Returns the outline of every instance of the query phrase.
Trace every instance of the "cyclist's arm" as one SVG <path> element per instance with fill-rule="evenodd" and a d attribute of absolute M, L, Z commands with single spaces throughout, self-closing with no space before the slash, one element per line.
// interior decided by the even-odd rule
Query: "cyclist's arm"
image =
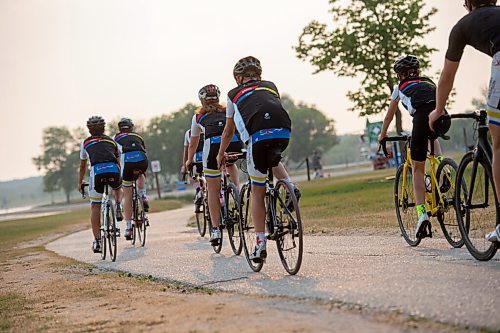
<path fill-rule="evenodd" d="M 200 138 L 199 134 L 197 135 L 192 135 L 191 138 L 189 145 L 187 149 L 186 160 L 187 163 L 184 164 L 190 164 L 192 163 L 194 158 L 193 158 L 196 152 L 196 151 Z"/>
<path fill-rule="evenodd" d="M 387 132 L 390 125 L 398 108 L 399 98 L 395 99 L 392 99 L 389 106 L 387 113 L 384 119 L 382 128 L 379 139 L 380 140 L 386 136 L 387 136 Z"/>
<path fill-rule="evenodd" d="M 450 59 L 445 59 L 445 64 L 440 76 L 437 88 L 436 97 L 437 98 L 436 105 L 436 111 L 440 117 L 440 115 L 444 114 L 445 106 L 452 89 L 453 89 L 454 81 L 460 62 L 451 61 Z"/>
<path fill-rule="evenodd" d="M 81 190 L 81 186 L 83 182 L 83 179 L 85 175 L 87 166 L 87 160 L 80 160 L 80 164 L 78 182 L 78 189 L 79 193 Z"/>

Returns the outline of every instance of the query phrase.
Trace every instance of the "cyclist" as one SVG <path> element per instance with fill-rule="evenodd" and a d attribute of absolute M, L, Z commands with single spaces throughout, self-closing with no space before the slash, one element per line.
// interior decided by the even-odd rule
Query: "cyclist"
<path fill-rule="evenodd" d="M 106 183 L 113 189 L 115 198 L 117 203 L 117 218 L 120 205 L 121 197 L 121 185 L 120 166 L 118 158 L 119 153 L 116 142 L 112 139 L 104 134 L 105 126 L 105 122 L 103 118 L 98 116 L 93 116 L 87 120 L 87 126 L 91 136 L 81 143 L 79 176 L 78 179 L 78 191 L 82 192 L 82 183 L 87 167 L 87 160 L 89 160 L 91 165 L 89 181 L 89 197 L 91 204 L 91 224 L 94 237 L 92 248 L 94 253 L 101 253 L 100 225 L 100 208 L 101 200 L 104 190 L 104 184 Z M 118 235 L 120 229 L 116 228 Z"/>
<path fill-rule="evenodd" d="M 247 169 L 253 186 L 251 191 L 252 201 L 251 217 L 255 224 L 256 240 L 256 247 L 250 258 L 258 263 L 267 257 L 265 231 L 265 183 L 268 168 L 272 166 L 275 177 L 292 182 L 281 161 L 281 154 L 288 146 L 291 130 L 291 121 L 287 111 L 283 108 L 277 88 L 273 82 L 261 80 L 262 69 L 260 61 L 256 57 L 249 56 L 239 60 L 233 68 L 233 75 L 238 86 L 228 93 L 226 116 L 227 120 L 217 158 L 219 165 L 224 161 L 224 152 L 234 134 L 236 128 L 242 139 L 247 145 Z M 300 191 L 294 186 L 295 196 L 300 199 Z"/>
<path fill-rule="evenodd" d="M 425 76 L 421 76 L 420 69 L 420 63 L 417 57 L 410 55 L 406 55 L 397 59 L 394 64 L 393 68 L 396 73 L 400 83 L 394 87 L 388 111 L 384 119 L 381 133 L 379 137 L 379 142 L 387 136 L 388 127 L 392 121 L 400 100 L 413 118 L 413 126 L 410 145 L 410 150 L 412 162 L 412 168 L 413 182 L 417 212 L 418 221 L 416 231 L 416 238 L 423 238 L 427 236 L 427 228 L 430 224 L 430 220 L 425 208 L 425 185 L 424 181 L 425 173 L 425 164 L 429 143 L 429 136 L 434 135 L 429 127 L 428 119 L 430 112 L 435 108 L 436 98 L 435 100 L 436 85 L 432 80 Z M 434 151 L 439 161 L 443 159 L 439 143 L 436 139 L 434 142 Z M 441 132 L 444 134 L 449 128 L 451 122 L 448 117 L 448 126 L 442 126 Z"/>
<path fill-rule="evenodd" d="M 120 160 L 122 167 L 122 183 L 124 198 L 124 215 L 126 223 L 125 240 L 132 240 L 132 226 L 131 221 L 133 212 L 132 201 L 133 191 L 132 189 L 134 181 L 137 180 L 137 191 L 141 198 L 145 211 L 149 211 L 149 205 L 146 190 L 146 179 L 145 174 L 148 167 L 148 162 L 144 140 L 140 135 L 134 132 L 134 124 L 132 120 L 128 118 L 121 118 L 118 124 L 119 132 L 113 138 L 117 144 L 120 154 Z"/>
<path fill-rule="evenodd" d="M 488 108 L 489 128 L 493 143 L 493 156 L 492 167 L 497 196 L 500 197 L 500 7 L 496 6 L 497 0 L 465 0 L 464 6 L 469 13 L 459 20 L 450 33 L 449 44 L 443 69 L 438 84 L 436 109 L 429 115 L 429 125 L 432 129 L 434 121 L 444 113 L 444 108 L 450 93 L 453 87 L 454 81 L 465 46 L 470 45 L 483 53 L 492 57 L 492 63 L 490 83 L 488 95 Z M 489 241 L 500 242 L 500 224 L 496 229 L 486 236 Z"/>
<path fill-rule="evenodd" d="M 196 168 L 196 174 L 201 175 L 203 171 L 203 159 L 202 159 L 204 143 L 204 134 L 200 132 L 200 136 L 198 146 L 197 146 L 194 158 L 194 165 Z M 186 174 L 188 170 L 186 168 L 186 163 L 188 159 L 188 150 L 189 144 L 191 140 L 191 129 L 188 129 L 185 133 L 184 140 L 183 163 L 181 167 L 181 174 Z M 201 203 L 202 197 L 201 192 L 199 192 L 203 189 L 199 186 L 203 186 L 203 184 L 197 184 L 196 189 L 195 197 L 196 213 L 201 213 L 200 209 L 202 202 Z"/>
<path fill-rule="evenodd" d="M 221 138 L 226 122 L 226 109 L 219 102 L 220 90 L 216 85 L 210 84 L 201 88 L 198 95 L 202 105 L 197 111 L 192 120 L 191 131 L 191 141 L 189 145 L 188 158 L 186 165 L 187 169 L 192 164 L 197 145 L 198 145 L 201 131 L 205 134 L 203 154 L 203 170 L 207 184 L 209 210 L 213 226 L 212 232 L 210 236 L 210 241 L 213 246 L 219 245 L 221 238 L 221 233 L 219 228 L 220 220 L 220 210 L 221 172 L 218 166 L 216 158 L 221 142 Z M 224 151 L 231 152 L 241 152 L 242 148 L 242 144 L 239 138 L 234 134 L 230 140 Z M 227 171 L 232 182 L 237 186 L 239 185 L 239 177 L 236 165 L 232 164 L 227 166 Z"/>

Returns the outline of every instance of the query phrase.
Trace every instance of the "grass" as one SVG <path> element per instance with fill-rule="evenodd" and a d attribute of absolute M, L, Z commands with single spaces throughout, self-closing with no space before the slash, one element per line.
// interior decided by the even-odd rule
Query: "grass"
<path fill-rule="evenodd" d="M 0 222 L 0 251 L 7 250 L 19 243 L 29 241 L 38 238 L 57 233 L 69 233 L 76 228 L 83 227 L 90 227 L 90 222 L 89 218 L 90 212 L 90 208 L 85 208 L 66 213 L 42 217 L 30 218 L 19 220 L 13 220 Z M 162 199 L 160 200 L 155 200 L 150 203 L 151 208 L 150 213 L 180 208 L 186 203 L 181 199 Z"/>
<path fill-rule="evenodd" d="M 385 179 L 395 174 L 395 169 L 389 169 L 374 172 L 331 178 L 326 178 L 309 182 L 303 182 L 300 187 L 302 194 L 300 206 L 306 232 L 328 232 L 341 228 L 387 228 L 396 226 L 393 198 L 393 191 L 394 181 Z"/>
<path fill-rule="evenodd" d="M 19 320 L 21 316 L 26 319 L 25 315 L 26 307 L 28 303 L 27 299 L 17 294 L 11 293 L 0 293 L 0 331 L 4 332 L 15 328 L 16 324 L 16 320 Z"/>

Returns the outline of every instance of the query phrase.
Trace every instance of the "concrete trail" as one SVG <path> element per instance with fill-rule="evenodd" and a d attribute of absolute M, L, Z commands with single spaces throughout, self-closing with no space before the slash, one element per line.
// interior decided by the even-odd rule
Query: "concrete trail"
<path fill-rule="evenodd" d="M 302 269 L 297 276 L 288 276 L 280 263 L 274 242 L 268 242 L 268 259 L 261 273 L 252 272 L 243 256 L 233 256 L 226 236 L 221 254 L 214 253 L 206 238 L 199 237 L 197 230 L 185 226 L 192 215 L 192 207 L 150 215 L 151 222 L 145 247 L 133 246 L 122 238 L 119 242 L 117 262 L 104 261 L 90 250 L 92 236 L 90 230 L 82 231 L 57 240 L 47 245 L 48 249 L 65 256 L 103 268 L 159 277 L 199 286 L 208 286 L 213 288 L 247 294 L 278 295 L 310 299 L 320 299 L 351 303 L 383 311 L 394 310 L 417 316 L 448 323 L 500 329 L 500 265 L 499 254 L 489 262 L 476 262 L 465 249 L 452 249 L 443 238 L 423 240 L 419 247 L 410 248 L 401 237 L 387 236 L 306 236 Z"/>

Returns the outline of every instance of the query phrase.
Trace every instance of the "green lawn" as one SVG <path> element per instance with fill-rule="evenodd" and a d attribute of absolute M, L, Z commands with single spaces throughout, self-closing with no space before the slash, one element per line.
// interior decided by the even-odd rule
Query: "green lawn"
<path fill-rule="evenodd" d="M 56 233 L 69 233 L 77 227 L 90 227 L 90 207 L 67 213 L 49 216 L 7 221 L 0 222 L 0 252 L 11 248 L 17 243 L 31 240 L 51 234 Z M 155 200 L 150 203 L 151 208 L 150 213 L 180 208 L 187 202 L 182 199 L 163 199 L 161 200 Z"/>
<path fill-rule="evenodd" d="M 394 207 L 393 191 L 394 181 L 385 179 L 395 175 L 395 169 L 384 170 L 341 177 L 327 178 L 301 183 L 300 187 L 302 194 L 300 206 L 306 232 L 327 232 L 341 228 L 357 228 L 372 227 L 393 228 L 397 226 Z"/>

